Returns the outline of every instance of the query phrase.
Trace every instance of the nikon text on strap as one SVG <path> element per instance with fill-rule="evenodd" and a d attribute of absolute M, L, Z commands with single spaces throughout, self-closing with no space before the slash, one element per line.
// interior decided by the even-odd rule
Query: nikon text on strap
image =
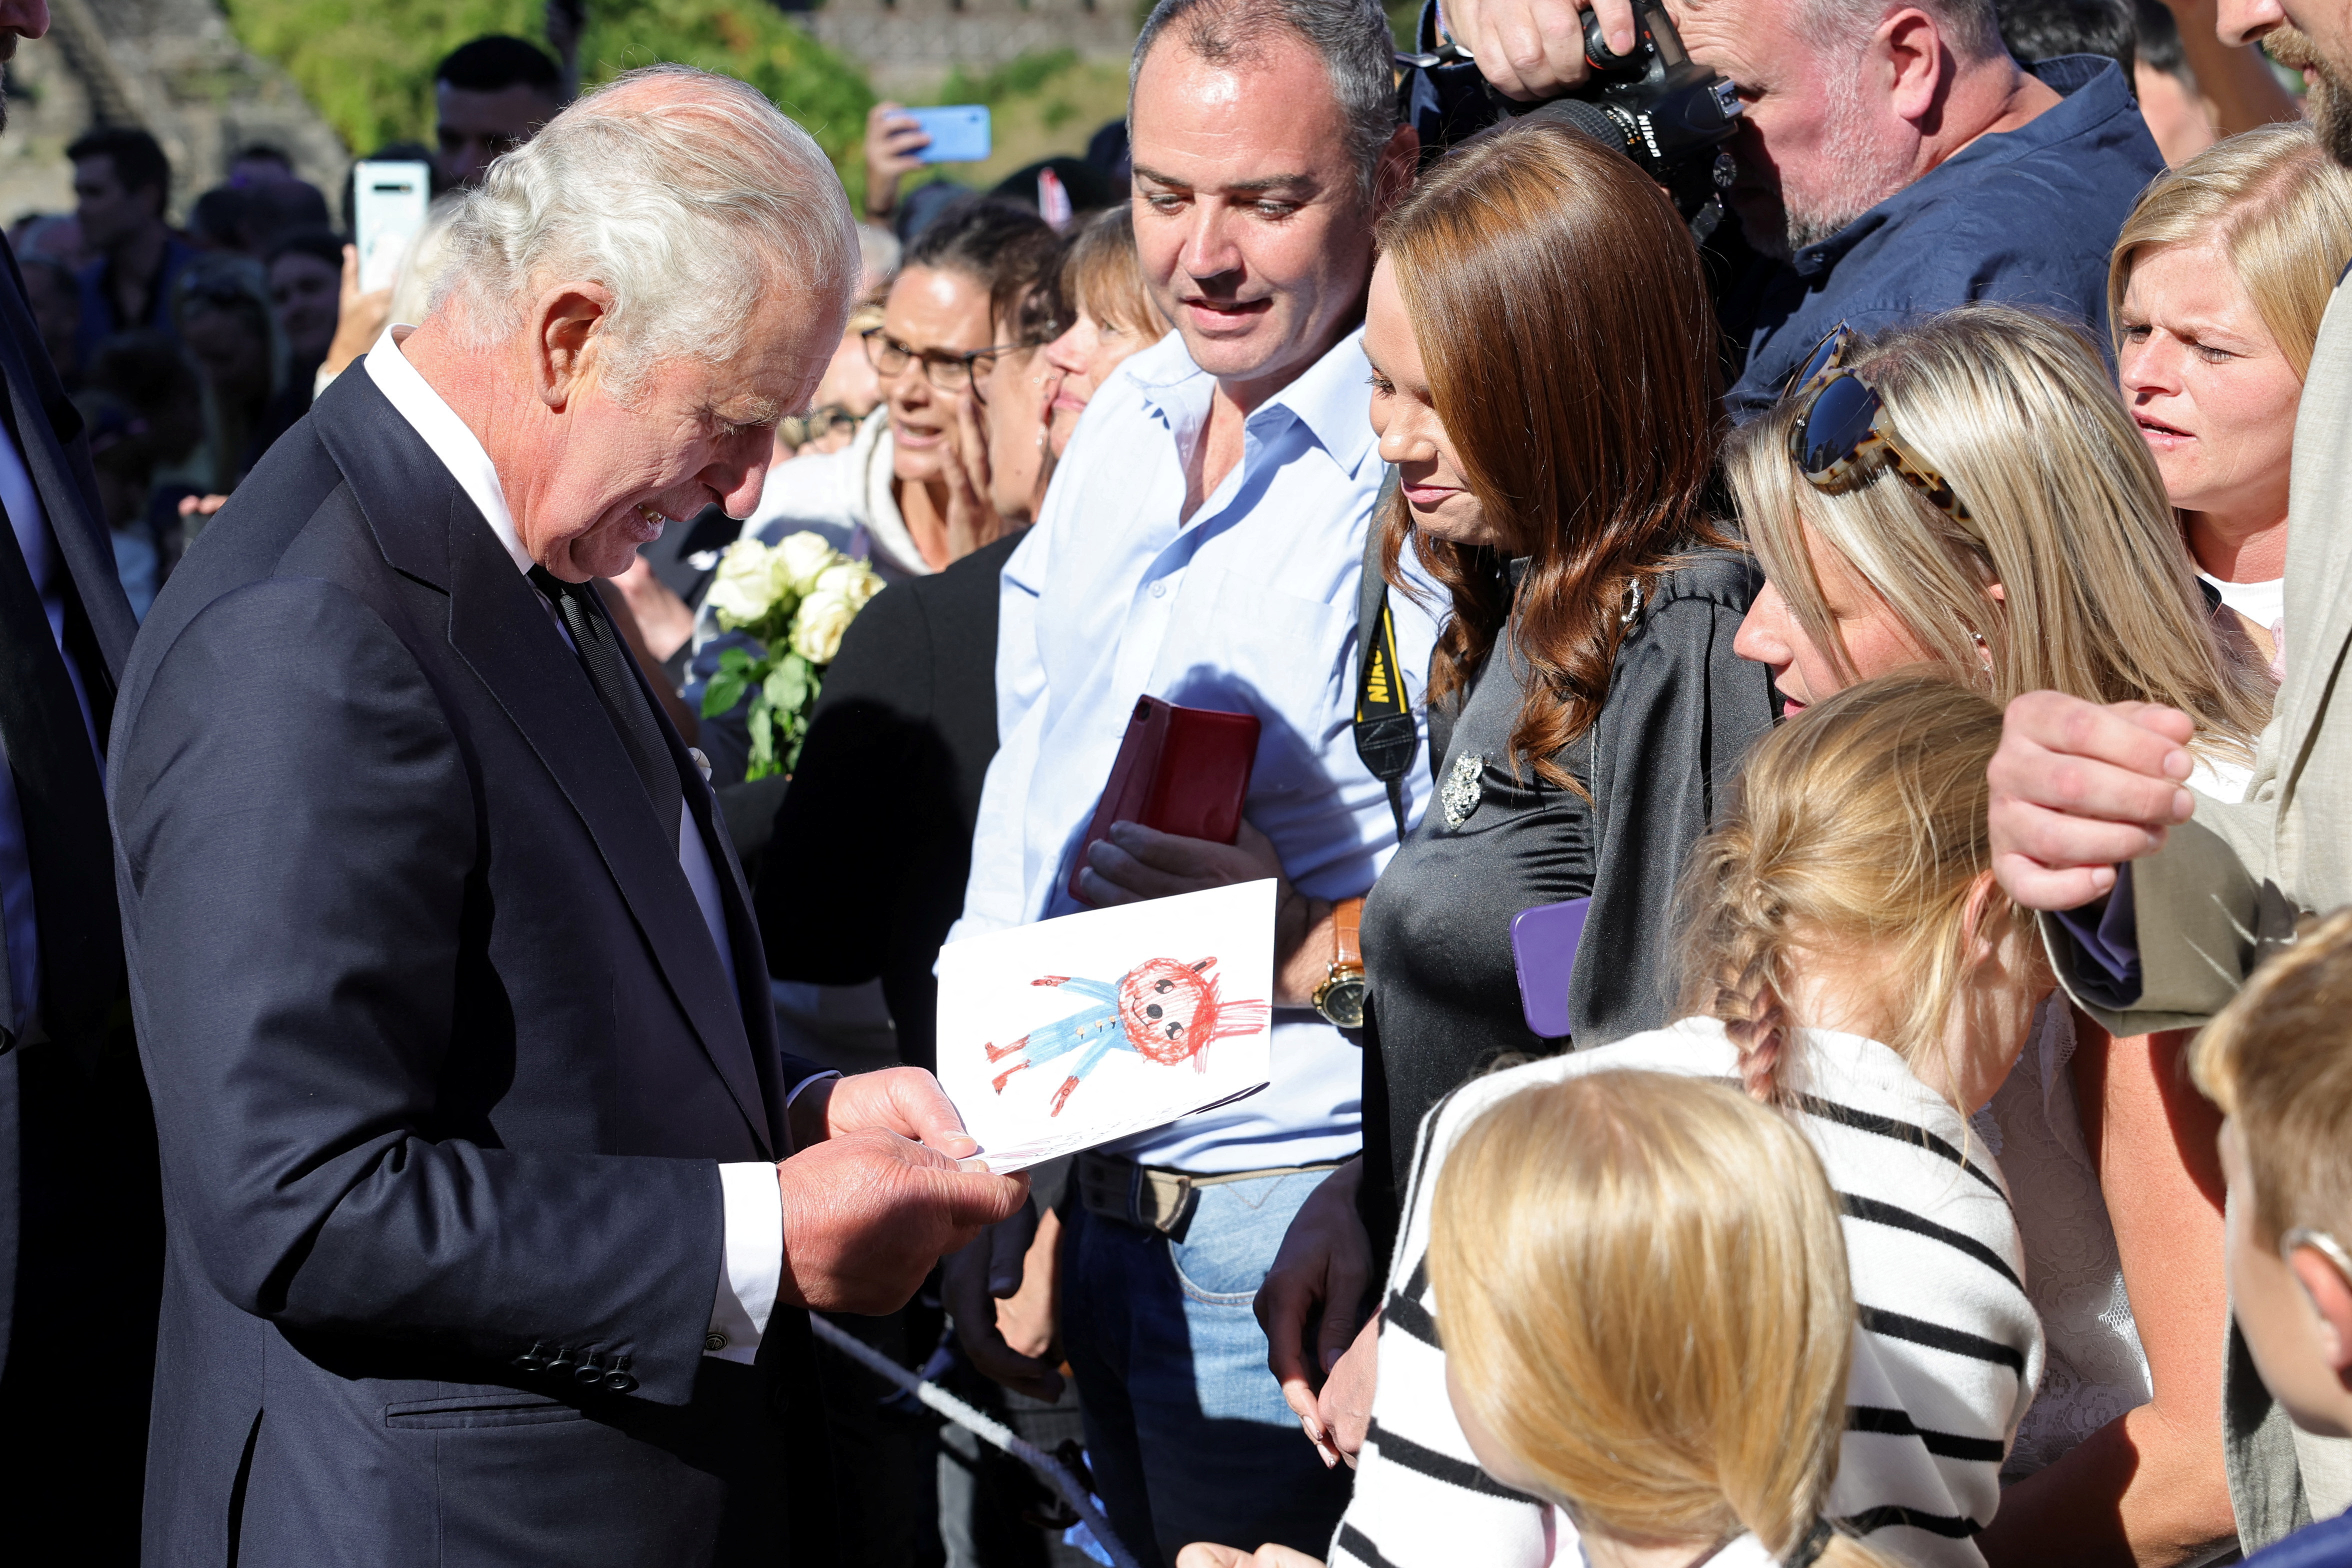
<path fill-rule="evenodd" d="M 1385 784 L 1401 844 L 1408 829 L 1402 781 L 1417 750 L 1416 724 L 1403 682 L 1387 585 L 1381 568 L 1382 521 L 1399 488 L 1398 473 L 1391 466 L 1375 501 L 1368 531 L 1358 599 L 1359 665 L 1353 731 L 1355 748 L 1369 771 Z"/>

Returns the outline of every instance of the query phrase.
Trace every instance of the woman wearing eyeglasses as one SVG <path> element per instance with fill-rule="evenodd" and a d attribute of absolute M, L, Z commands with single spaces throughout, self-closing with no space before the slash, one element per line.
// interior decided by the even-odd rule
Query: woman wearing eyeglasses
<path fill-rule="evenodd" d="M 1857 682 L 1901 668 L 1937 667 L 1998 702 L 2042 688 L 2102 701 L 2160 701 L 2198 721 L 2196 787 L 2234 795 L 2268 710 L 2269 683 L 2251 646 L 2218 635 L 2154 461 L 2094 348 L 2070 329 L 2010 308 L 1978 305 L 1867 342 L 1832 333 L 1775 409 L 1736 437 L 1726 459 L 1731 487 L 1767 581 L 1738 635 L 1738 650 L 1767 667 L 1792 714 Z M 2027 1285 L 2049 1334 L 2050 1370 L 2003 1469 L 2010 1485 L 1998 1517 L 1979 1540 L 1991 1563 L 2197 1563 L 2234 1535 L 2221 1449 L 2221 1355 L 2227 1323 L 2214 1111 L 2185 1089 L 2177 1036 L 2112 1040 L 2058 996 L 2044 1005 L 2024 1058 L 1990 1107 L 2027 1256 Z"/>
<path fill-rule="evenodd" d="M 992 318 L 992 293 L 1003 279 L 1035 265 L 1058 244 L 1053 230 L 1033 210 L 976 196 L 950 205 L 916 237 L 885 300 L 881 322 L 864 333 L 864 351 L 880 384 L 882 400 L 845 447 L 776 464 L 743 533 L 772 541 L 803 529 L 816 531 L 892 582 L 933 574 L 1001 535 L 1005 524 L 992 510 L 950 512 L 950 463 L 955 438 L 956 409 L 989 374 L 1003 347 Z"/>

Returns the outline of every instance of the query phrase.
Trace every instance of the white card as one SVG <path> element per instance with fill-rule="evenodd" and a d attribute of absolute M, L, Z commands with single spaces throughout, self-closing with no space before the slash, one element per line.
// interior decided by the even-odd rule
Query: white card
<path fill-rule="evenodd" d="M 1271 879 L 1075 914 L 944 946 L 939 957 L 938 1075 L 992 1171 L 1009 1172 L 1151 1129 L 1262 1089 L 1271 1078 L 1270 1012 L 1276 883 Z"/>

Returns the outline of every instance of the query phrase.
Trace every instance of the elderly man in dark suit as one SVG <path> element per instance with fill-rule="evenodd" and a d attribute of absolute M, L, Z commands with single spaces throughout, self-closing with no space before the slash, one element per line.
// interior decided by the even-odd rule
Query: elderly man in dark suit
<path fill-rule="evenodd" d="M 153 1136 L 124 1008 L 124 975 L 102 787 L 105 731 L 136 626 L 120 586 L 79 420 L 48 360 L 13 260 L 0 264 L 0 1511 L 19 1531 L 69 1542 L 69 1555 L 88 1563 L 131 1563 L 138 1553 L 138 1510 L 162 1248 Z M 49 26 L 42 0 L 0 0 L 0 61 Z"/>
<path fill-rule="evenodd" d="M 655 67 L 583 100 L 495 167 L 456 221 L 446 294 L 414 332 L 396 328 L 269 453 L 159 597 L 130 661 L 114 724 L 113 813 L 133 1005 L 158 1105 L 169 1237 L 146 1526 L 150 1563 L 675 1564 L 786 1561 L 830 1490 L 814 1413 L 795 1402 L 808 1307 L 880 1312 L 903 1303 L 935 1259 L 1019 1205 L 1025 1184 L 961 1166 L 976 1150 L 929 1075 L 909 1068 L 835 1080 L 779 1055 L 758 931 L 712 795 L 587 583 L 623 569 L 637 545 L 711 500 L 740 512 L 759 495 L 775 420 L 807 399 L 842 330 L 858 266 L 846 201 L 815 143 L 741 83 Z"/>

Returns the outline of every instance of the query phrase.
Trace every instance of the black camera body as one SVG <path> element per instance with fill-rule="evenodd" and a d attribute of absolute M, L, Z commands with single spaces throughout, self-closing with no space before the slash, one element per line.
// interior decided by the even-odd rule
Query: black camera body
<path fill-rule="evenodd" d="M 1416 53 L 1397 57 L 1407 76 L 1402 89 L 1405 109 L 1422 132 L 1425 152 L 1433 154 L 1507 117 L 1557 120 L 1624 153 L 1664 188 L 1702 240 L 1721 218 L 1719 194 L 1736 172 L 1724 144 L 1735 134 L 1742 110 L 1734 83 L 1690 59 L 1661 0 L 1635 0 L 1635 44 L 1622 57 L 1610 51 L 1594 12 L 1582 13 L 1586 59 L 1593 73 L 1586 84 L 1565 97 L 1538 104 L 1520 104 L 1491 89 L 1469 55 L 1437 35 L 1434 0 L 1423 7 Z"/>

